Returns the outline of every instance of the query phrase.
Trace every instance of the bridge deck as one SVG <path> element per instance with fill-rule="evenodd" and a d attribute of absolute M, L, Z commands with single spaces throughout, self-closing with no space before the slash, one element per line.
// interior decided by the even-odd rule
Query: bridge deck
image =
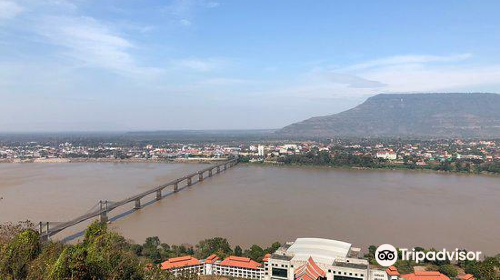
<path fill-rule="evenodd" d="M 48 230 L 49 231 L 40 234 L 43 236 L 50 237 L 65 229 L 73 226 L 82 222 L 101 215 L 108 213 L 116 208 L 135 201 L 144 197 L 152 194 L 162 190 L 169 186 L 172 186 L 181 182 L 188 179 L 225 165 L 229 164 L 229 167 L 231 167 L 235 164 L 237 164 L 237 159 L 233 159 L 231 160 L 222 162 L 203 169 L 171 181 L 167 183 L 146 191 L 140 193 L 131 197 L 126 198 L 120 201 L 112 203 L 107 205 L 106 209 L 99 209 L 86 214 L 80 216 L 67 222 L 61 223 Z"/>

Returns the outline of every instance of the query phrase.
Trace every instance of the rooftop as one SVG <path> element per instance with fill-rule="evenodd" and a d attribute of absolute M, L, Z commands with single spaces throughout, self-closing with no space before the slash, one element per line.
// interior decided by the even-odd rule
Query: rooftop
<path fill-rule="evenodd" d="M 168 269 L 184 267 L 197 265 L 201 264 L 199 260 L 191 256 L 181 256 L 183 257 L 179 257 L 171 258 L 162 263 L 161 264 L 161 269 L 164 270 Z"/>
<path fill-rule="evenodd" d="M 204 263 L 215 263 L 218 259 L 219 261 L 219 257 L 217 255 L 213 254 L 211 255 L 204 260 Z"/>
<path fill-rule="evenodd" d="M 447 276 L 436 271 L 420 271 L 422 272 L 417 272 L 409 274 L 401 275 L 401 277 L 407 280 L 451 280 Z"/>
<path fill-rule="evenodd" d="M 325 278 L 326 276 L 325 272 L 319 267 L 318 266 L 311 257 L 310 257 L 307 262 L 303 265 L 297 268 L 295 272 L 295 280 L 315 280 L 321 277 L 321 278 Z"/>
<path fill-rule="evenodd" d="M 368 268 L 368 264 L 358 263 L 339 262 L 335 262 L 334 265 L 340 267 L 356 268 L 359 269 L 366 269 Z"/>
<path fill-rule="evenodd" d="M 287 253 L 293 255 L 293 261 L 307 261 L 311 257 L 317 262 L 327 264 L 333 264 L 336 258 L 345 258 L 347 257 L 351 247 L 351 244 L 345 242 L 327 239 L 319 238 L 299 238 L 288 248 Z"/>
<path fill-rule="evenodd" d="M 399 276 L 400 274 L 397 269 L 396 267 L 392 266 L 391 266 L 386 269 L 386 273 L 390 276 Z"/>
<path fill-rule="evenodd" d="M 263 265 L 261 264 L 250 259 L 251 258 L 232 256 L 230 256 L 221 262 L 220 261 L 219 265 L 224 266 L 228 266 L 244 268 L 251 269 L 258 269 Z"/>

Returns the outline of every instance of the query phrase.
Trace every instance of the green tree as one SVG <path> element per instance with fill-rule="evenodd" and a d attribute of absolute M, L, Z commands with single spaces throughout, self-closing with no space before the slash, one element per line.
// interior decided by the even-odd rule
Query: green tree
<path fill-rule="evenodd" d="M 363 256 L 368 260 L 370 264 L 376 264 L 375 255 L 375 254 L 377 247 L 373 245 L 370 245 L 368 248 L 368 253 Z"/>
<path fill-rule="evenodd" d="M 161 262 L 161 258 L 160 245 L 161 244 L 160 239 L 156 236 L 152 237 L 150 237 L 146 238 L 145 242 L 142 246 L 142 250 L 141 252 L 143 256 L 147 257 L 153 261 L 155 263 L 159 263 Z"/>
<path fill-rule="evenodd" d="M 482 280 L 498 280 L 500 272 L 500 254 L 495 257 L 486 257 L 483 261 L 474 263 L 465 269 L 466 273 L 472 274 Z"/>
<path fill-rule="evenodd" d="M 394 265 L 397 269 L 398 269 L 399 273 L 404 274 L 413 273 L 413 266 L 411 262 L 409 261 L 398 260 Z"/>
<path fill-rule="evenodd" d="M 63 251 L 64 247 L 61 243 L 57 242 L 50 242 L 42 247 L 42 251 L 40 255 L 31 263 L 30 267 L 29 272 L 26 279 L 29 280 L 43 280 L 50 279 L 50 272 L 52 268 L 56 262 Z"/>
<path fill-rule="evenodd" d="M 92 242 L 94 239 L 103 234 L 107 232 L 107 226 L 105 223 L 101 223 L 97 221 L 95 221 L 88 227 L 84 234 L 84 243 Z"/>
<path fill-rule="evenodd" d="M 161 270 L 159 266 L 152 266 L 145 270 L 144 276 L 144 280 L 169 280 L 174 278 L 173 276 L 169 271 L 165 270 Z"/>
<path fill-rule="evenodd" d="M 242 256 L 243 252 L 242 248 L 238 245 L 237 245 L 234 250 L 234 255 L 237 256 Z"/>
<path fill-rule="evenodd" d="M 94 223 L 88 229 L 85 234 L 84 242 L 73 246 L 67 246 L 61 253 L 53 266 L 49 275 L 49 279 L 54 280 L 79 279 L 108 279 L 123 280 L 127 279 L 140 280 L 144 278 L 144 269 L 145 265 L 141 263 L 135 254 L 130 250 L 130 246 L 123 237 L 116 233 L 107 231 L 105 225 Z"/>
<path fill-rule="evenodd" d="M 39 236 L 38 232 L 31 229 L 26 229 L 21 232 L 0 251 L 0 274 L 0 278 L 11 279 L 23 279 L 27 276 L 30 263 L 38 256 L 41 250 Z"/>
<path fill-rule="evenodd" d="M 264 250 L 264 254 L 268 254 L 269 252 L 269 254 L 274 253 L 280 246 L 281 248 L 281 243 L 279 242 L 276 242 L 272 243 L 270 247 L 269 247 Z"/>
<path fill-rule="evenodd" d="M 232 250 L 229 243 L 227 239 L 219 237 L 214 237 L 216 238 L 206 239 L 201 241 L 196 245 L 197 251 L 195 254 L 197 258 L 205 258 L 212 254 L 215 254 L 222 258 L 224 258 L 232 254 Z"/>
<path fill-rule="evenodd" d="M 458 272 L 455 266 L 451 264 L 446 264 L 439 266 L 439 272 L 440 272 L 446 275 L 452 279 L 457 276 Z"/>
<path fill-rule="evenodd" d="M 252 245 L 248 251 L 247 249 L 243 255 L 255 261 L 260 262 L 261 262 L 265 254 L 264 250 L 259 246 L 257 245 Z"/>
<path fill-rule="evenodd" d="M 78 244 L 78 245 L 66 247 L 59 256 L 57 260 L 49 273 L 49 279 L 54 280 L 77 279 L 90 279 L 90 272 L 85 262 L 86 254 L 86 250 L 82 244 Z"/>

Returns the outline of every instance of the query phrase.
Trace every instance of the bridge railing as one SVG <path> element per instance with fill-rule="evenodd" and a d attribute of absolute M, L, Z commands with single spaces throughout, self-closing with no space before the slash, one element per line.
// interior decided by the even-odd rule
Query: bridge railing
<path fill-rule="evenodd" d="M 103 208 L 102 200 L 100 203 L 100 207 L 98 210 L 92 211 L 66 222 L 60 223 L 49 229 L 50 223 L 46 222 L 44 223 L 40 222 L 40 233 L 43 238 L 47 239 L 51 236 L 56 234 L 65 229 L 95 217 L 99 216 L 107 221 L 107 213 L 119 207 L 132 202 L 136 202 L 136 210 L 138 200 L 140 209 L 140 199 L 152 194 L 157 193 L 170 186 L 174 186 L 174 191 L 177 191 L 177 185 L 183 181 L 188 180 L 188 185 L 192 184 L 191 178 L 202 175 L 206 172 L 210 172 L 215 169 L 220 170 L 221 165 L 225 167 L 224 170 L 237 164 L 239 160 L 235 159 L 230 159 L 232 160 L 225 161 L 200 170 L 156 187 L 116 202 L 112 202 L 106 201 Z M 162 197 L 157 196 L 157 199 Z"/>

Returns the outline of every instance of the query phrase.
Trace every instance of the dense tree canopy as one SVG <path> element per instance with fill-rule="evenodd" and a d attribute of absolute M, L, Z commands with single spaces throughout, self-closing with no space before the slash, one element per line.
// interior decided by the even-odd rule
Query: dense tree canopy
<path fill-rule="evenodd" d="M 158 237 L 148 237 L 142 245 L 131 244 L 117 233 L 109 231 L 105 224 L 95 222 L 86 230 L 83 242 L 72 245 L 67 245 L 56 242 L 49 242 L 41 243 L 39 234 L 30 228 L 29 224 L 0 226 L 0 279 L 5 280 L 88 280 L 101 279 L 126 280 L 178 280 L 199 279 L 196 275 L 186 274 L 174 276 L 168 272 L 160 270 L 158 264 L 167 258 L 189 254 L 202 259 L 214 253 L 223 258 L 230 255 L 246 256 L 258 262 L 262 261 L 265 254 L 273 252 L 281 246 L 279 241 L 264 249 L 256 244 L 245 250 L 238 246 L 232 249 L 227 239 L 218 237 L 202 240 L 196 246 L 186 245 L 169 245 L 161 242 Z M 457 264 L 463 270 L 474 275 L 480 280 L 498 280 L 498 271 L 500 267 L 500 254 L 495 257 L 489 257 L 482 261 L 464 261 Z M 446 262 L 429 262 L 423 264 L 434 270 L 438 270 L 452 278 L 457 274 L 457 266 Z M 395 265 L 401 273 L 411 273 L 416 263 L 409 261 L 398 261 Z M 376 246 L 370 246 L 367 256 L 372 263 Z M 417 250 L 426 251 L 423 247 Z"/>

